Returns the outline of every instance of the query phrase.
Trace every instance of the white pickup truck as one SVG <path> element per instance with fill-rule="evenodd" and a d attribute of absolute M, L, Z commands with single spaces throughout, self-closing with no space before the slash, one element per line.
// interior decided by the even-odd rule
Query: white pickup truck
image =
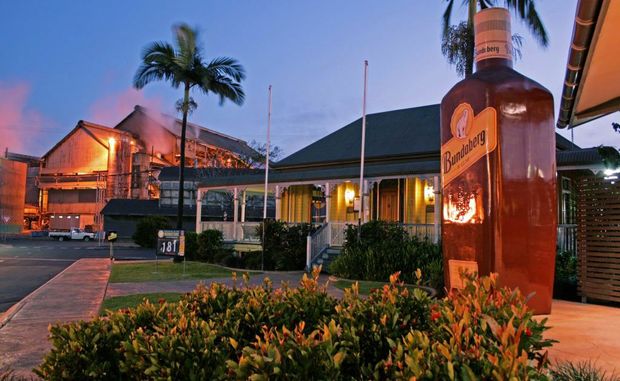
<path fill-rule="evenodd" d="M 60 241 L 69 240 L 82 240 L 87 241 L 95 239 L 95 233 L 87 232 L 81 229 L 73 228 L 68 231 L 63 231 L 49 232 L 49 237 Z"/>

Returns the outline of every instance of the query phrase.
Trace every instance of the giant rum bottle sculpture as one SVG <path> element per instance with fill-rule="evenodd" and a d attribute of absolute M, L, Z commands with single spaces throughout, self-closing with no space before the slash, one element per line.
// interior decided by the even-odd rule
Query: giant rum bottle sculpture
<path fill-rule="evenodd" d="M 556 238 L 556 183 L 555 140 L 552 94 L 542 86 L 512 69 L 512 50 L 509 12 L 501 7 L 481 10 L 474 18 L 476 72 L 455 85 L 441 101 L 441 162 L 443 214 L 442 235 L 446 284 L 449 289 L 462 287 L 462 273 L 466 271 L 480 274 L 499 273 L 499 285 L 518 288 L 526 295 L 533 295 L 527 304 L 538 314 L 550 313 L 553 287 Z"/>

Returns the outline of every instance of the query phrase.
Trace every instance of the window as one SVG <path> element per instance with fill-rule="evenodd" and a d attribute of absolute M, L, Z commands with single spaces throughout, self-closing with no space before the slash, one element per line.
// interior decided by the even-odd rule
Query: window
<path fill-rule="evenodd" d="M 575 224 L 576 204 L 572 187 L 572 182 L 570 178 L 566 177 L 561 177 L 561 192 L 560 197 L 559 224 Z"/>

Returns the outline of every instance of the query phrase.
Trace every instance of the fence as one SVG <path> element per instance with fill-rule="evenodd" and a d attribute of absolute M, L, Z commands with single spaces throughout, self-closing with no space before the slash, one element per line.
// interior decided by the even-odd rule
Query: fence
<path fill-rule="evenodd" d="M 222 232 L 224 241 L 247 242 L 260 242 L 260 238 L 258 234 L 258 228 L 261 223 L 259 222 L 248 222 L 216 221 L 209 221 L 205 222 L 202 222 L 202 231 L 207 230 L 218 230 Z"/>
<path fill-rule="evenodd" d="M 402 226 L 408 234 L 410 236 L 416 236 L 421 239 L 428 239 L 432 242 L 439 242 L 435 240 L 435 232 L 433 224 L 403 224 Z"/>
<path fill-rule="evenodd" d="M 577 217 L 578 221 L 577 235 L 579 262 L 579 289 L 584 300 L 588 298 L 609 301 L 620 302 L 620 182 L 615 183 L 598 177 L 585 177 L 579 180 L 578 187 Z"/>

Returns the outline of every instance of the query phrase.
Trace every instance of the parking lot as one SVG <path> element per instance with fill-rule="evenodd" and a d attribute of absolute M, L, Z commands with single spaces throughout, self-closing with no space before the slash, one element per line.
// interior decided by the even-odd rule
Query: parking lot
<path fill-rule="evenodd" d="M 10 239 L 6 241 L 0 241 L 0 313 L 4 312 L 14 304 L 43 284 L 77 260 L 83 258 L 109 258 L 109 247 L 107 243 L 72 241 L 59 242 L 48 238 L 38 238 L 36 239 Z M 136 247 L 129 242 L 120 242 L 114 246 L 114 255 L 117 260 L 138 259 L 155 259 L 154 250 Z M 70 296 L 70 289 L 67 294 Z"/>

